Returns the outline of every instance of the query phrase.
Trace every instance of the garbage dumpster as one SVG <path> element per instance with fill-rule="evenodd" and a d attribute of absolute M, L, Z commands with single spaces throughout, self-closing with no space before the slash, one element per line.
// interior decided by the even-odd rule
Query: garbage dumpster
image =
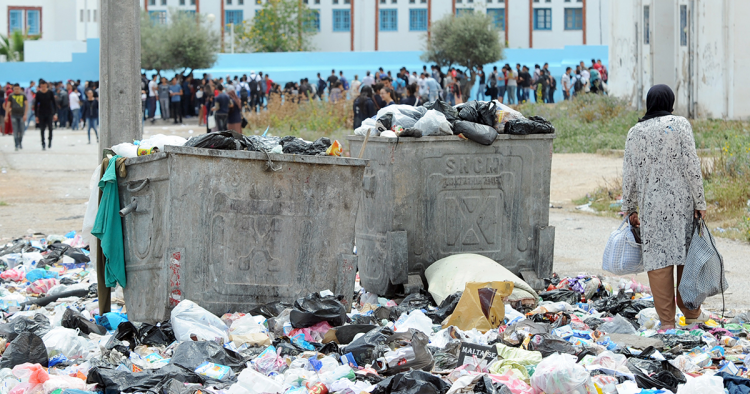
<path fill-rule="evenodd" d="M 318 156 L 277 155 L 246 151 L 228 151 L 186 147 L 166 146 L 164 152 L 126 160 L 127 176 L 119 181 L 121 204 L 132 212 L 123 218 L 127 287 L 123 290 L 130 320 L 152 323 L 168 319 L 171 309 L 183 299 L 190 299 L 218 316 L 227 312 L 246 311 L 257 305 L 279 300 L 292 301 L 311 292 L 327 289 L 352 299 L 356 270 L 356 258 L 353 254 L 355 221 L 366 160 Z"/>
<path fill-rule="evenodd" d="M 363 179 L 363 190 L 356 227 L 356 241 L 360 280 L 365 290 L 389 296 L 397 285 L 407 283 L 409 273 L 420 273 L 437 260 L 457 253 L 477 253 L 491 258 L 525 279 L 533 287 L 537 279 L 551 276 L 555 228 L 548 225 L 552 143 L 555 135 L 514 136 L 501 134 L 492 145 L 486 146 L 448 136 L 443 137 L 399 138 L 370 137 L 363 156 L 371 161 Z M 349 136 L 350 152 L 359 152 L 365 138 L 361 136 Z"/>

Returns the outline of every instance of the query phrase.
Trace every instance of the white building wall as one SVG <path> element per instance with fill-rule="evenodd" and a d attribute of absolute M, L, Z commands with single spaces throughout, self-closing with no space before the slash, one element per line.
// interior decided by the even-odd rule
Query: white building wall
<path fill-rule="evenodd" d="M 100 19 L 100 0 L 75 0 L 76 4 L 76 8 L 74 12 L 76 24 L 76 40 L 82 41 L 88 38 L 100 38 L 100 27 L 99 23 Z"/>
<path fill-rule="evenodd" d="M 24 45 L 24 62 L 71 62 L 73 57 L 73 53 L 85 53 L 87 50 L 87 43 L 77 40 L 69 41 L 36 40 L 38 41 L 27 41 Z"/>
<path fill-rule="evenodd" d="M 745 37 L 750 36 L 750 27 L 743 18 L 750 13 L 750 2 L 738 0 L 619 0 L 611 5 L 610 85 L 611 93 L 627 99 L 635 106 L 645 109 L 645 99 L 649 88 L 655 84 L 664 83 L 672 87 L 676 94 L 675 113 L 680 115 L 707 118 L 741 119 L 746 120 L 750 117 L 750 91 L 742 88 L 750 82 L 750 77 L 744 70 L 744 66 L 750 62 L 750 53 L 746 49 Z M 681 30 L 680 6 L 684 6 L 687 12 L 687 41 L 683 43 L 680 38 Z M 650 7 L 650 44 L 643 38 L 646 31 L 644 13 L 644 7 Z"/>
<path fill-rule="evenodd" d="M 41 35 L 40 40 L 76 40 L 76 35 L 75 26 L 69 22 L 74 19 L 75 5 L 75 0 L 0 0 L 0 32 L 4 35 L 8 35 L 8 7 L 41 7 Z"/>

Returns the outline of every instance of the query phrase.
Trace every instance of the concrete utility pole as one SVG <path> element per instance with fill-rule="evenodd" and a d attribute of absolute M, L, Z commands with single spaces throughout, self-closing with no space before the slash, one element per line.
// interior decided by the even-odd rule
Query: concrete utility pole
<path fill-rule="evenodd" d="M 141 61 L 140 38 L 140 9 L 139 0 L 101 0 L 100 45 L 100 122 L 101 126 L 100 151 L 120 143 L 142 139 L 141 81 L 140 77 Z"/>

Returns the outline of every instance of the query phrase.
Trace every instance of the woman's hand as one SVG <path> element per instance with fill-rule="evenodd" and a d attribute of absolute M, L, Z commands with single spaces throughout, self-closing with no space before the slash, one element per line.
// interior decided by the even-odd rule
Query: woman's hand
<path fill-rule="evenodd" d="M 630 214 L 629 219 L 630 225 L 636 227 L 640 227 L 640 223 L 639 219 L 638 214 L 637 212 L 634 212 Z"/>
<path fill-rule="evenodd" d="M 694 215 L 695 218 L 701 218 L 705 220 L 707 217 L 707 211 L 705 210 L 695 210 Z"/>

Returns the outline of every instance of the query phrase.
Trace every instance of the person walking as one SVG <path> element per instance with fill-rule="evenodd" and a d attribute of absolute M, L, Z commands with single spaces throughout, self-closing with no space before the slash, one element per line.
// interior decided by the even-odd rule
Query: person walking
<path fill-rule="evenodd" d="M 25 124 L 27 117 L 29 104 L 26 96 L 23 92 L 19 84 L 16 83 L 13 87 L 13 92 L 6 101 L 6 118 L 10 118 L 12 127 L 16 151 L 22 148 L 22 141 L 25 131 Z"/>
<path fill-rule="evenodd" d="M 354 79 L 351 83 L 351 95 L 352 99 L 355 99 L 360 93 L 360 89 L 362 85 L 362 82 L 358 80 L 358 76 L 359 75 L 355 74 Z"/>
<path fill-rule="evenodd" d="M 158 92 L 159 106 L 163 121 L 168 121 L 170 118 L 170 101 L 171 103 L 170 94 L 170 87 L 168 82 L 166 78 L 162 77 L 157 89 Z"/>
<path fill-rule="evenodd" d="M 508 63 L 504 67 L 507 79 L 507 84 L 506 88 L 508 100 L 508 105 L 512 105 L 517 103 L 517 86 L 518 88 L 517 81 L 517 75 L 512 69 Z"/>
<path fill-rule="evenodd" d="M 220 84 L 216 87 L 219 94 L 215 97 L 214 114 L 217 131 L 223 131 L 227 130 L 229 109 L 232 104 L 231 100 L 228 95 L 224 91 L 224 87 Z"/>
<path fill-rule="evenodd" d="M 242 118 L 241 101 L 234 90 L 229 90 L 227 93 L 231 101 L 232 105 L 230 106 L 227 118 L 227 130 L 232 130 L 238 133 L 242 133 Z"/>
<path fill-rule="evenodd" d="M 571 98 L 571 92 L 570 94 L 571 86 L 571 67 L 567 67 L 565 73 L 563 74 L 561 82 L 562 82 L 562 86 L 563 100 L 570 100 Z"/>
<path fill-rule="evenodd" d="M 97 144 L 99 141 L 98 132 L 97 128 L 99 123 L 99 103 L 92 90 L 86 90 L 86 99 L 83 103 L 83 116 L 86 121 L 87 126 L 88 144 L 91 144 L 90 132 L 91 132 L 92 127 L 95 133 Z"/>
<path fill-rule="evenodd" d="M 151 80 L 148 85 L 148 99 L 147 97 L 148 116 L 149 120 L 153 123 L 155 122 L 156 101 L 158 94 L 158 85 L 156 81 L 157 77 L 157 74 L 153 74 Z"/>
<path fill-rule="evenodd" d="M 484 94 L 486 87 L 486 79 L 485 74 L 483 70 L 483 66 L 479 65 L 478 68 L 477 72 L 478 82 L 479 84 L 476 99 L 482 101 L 486 100 L 486 98 Z"/>
<path fill-rule="evenodd" d="M 172 83 L 169 87 L 170 97 L 170 112 L 174 121 L 173 124 L 182 124 L 182 108 L 181 99 L 183 94 L 184 94 L 182 86 L 178 82 L 177 76 L 172 78 Z"/>
<path fill-rule="evenodd" d="M 53 122 L 57 120 L 57 106 L 54 93 L 48 89 L 49 86 L 47 82 L 41 79 L 39 85 L 39 90 L 36 94 L 34 104 L 34 113 L 36 117 L 35 123 L 40 128 L 42 151 L 46 150 L 45 143 L 45 129 L 48 129 L 48 136 L 47 145 L 50 149 L 53 136 Z"/>
<path fill-rule="evenodd" d="M 27 88 L 24 89 L 24 93 L 27 99 L 27 103 L 29 104 L 27 111 L 27 116 L 24 122 L 25 122 L 24 131 L 27 129 L 34 117 L 33 115 L 34 105 L 33 106 L 35 94 L 36 92 L 35 81 L 32 80 Z"/>
<path fill-rule="evenodd" d="M 58 103 L 58 118 L 59 128 L 64 128 L 68 127 L 70 107 L 70 103 L 69 96 L 67 91 L 64 86 L 59 86 L 56 94 Z"/>
<path fill-rule="evenodd" d="M 71 126 L 72 130 L 77 130 L 80 124 L 81 118 L 81 102 L 79 94 L 77 90 L 73 87 L 69 95 L 69 101 L 70 107 L 72 114 L 73 120 Z"/>
<path fill-rule="evenodd" d="M 639 227 L 642 241 L 642 261 L 647 272 L 656 310 L 663 330 L 675 328 L 675 288 L 679 288 L 683 270 L 692 236 L 694 218 L 706 218 L 706 204 L 702 179 L 701 164 L 697 154 L 691 125 L 685 118 L 672 115 L 675 99 L 673 91 L 666 85 L 654 85 L 647 94 L 647 112 L 628 133 L 624 154 L 623 171 L 623 199 L 622 210 L 627 213 L 631 225 Z M 688 325 L 708 321 L 709 315 L 700 309 L 690 310 L 685 307 L 678 289 L 676 295 L 676 306 L 680 308 Z"/>
<path fill-rule="evenodd" d="M 180 97 L 181 105 L 182 112 L 181 113 L 182 117 L 186 118 L 190 118 L 190 110 L 192 94 L 191 85 L 191 81 L 192 77 L 189 75 L 182 78 L 182 84 L 181 82 L 182 90 L 182 96 Z"/>

